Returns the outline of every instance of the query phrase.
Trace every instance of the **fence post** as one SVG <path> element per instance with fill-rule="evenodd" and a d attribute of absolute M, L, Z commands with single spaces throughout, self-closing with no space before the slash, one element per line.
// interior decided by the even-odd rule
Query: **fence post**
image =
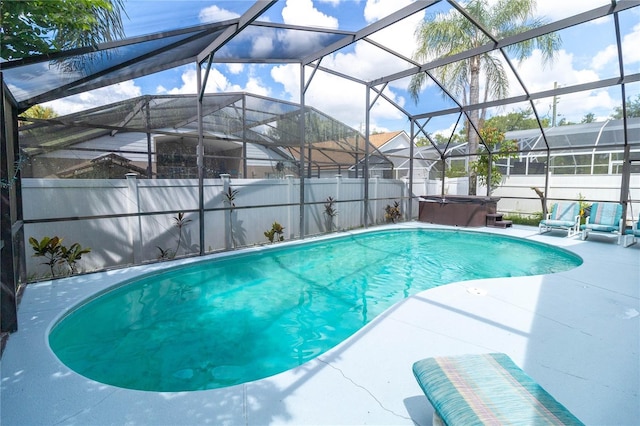
<path fill-rule="evenodd" d="M 403 215 L 405 220 L 412 220 L 412 212 L 408 210 L 411 203 L 412 190 L 409 185 L 411 180 L 407 177 L 403 177 L 402 180 L 403 183 L 401 193 L 401 202 Z"/>
<path fill-rule="evenodd" d="M 370 178 L 370 182 L 373 181 L 373 203 L 368 204 L 373 207 L 373 224 L 378 224 L 378 212 L 379 202 L 378 198 L 379 188 L 379 178 L 378 176 L 374 176 Z"/>
<path fill-rule="evenodd" d="M 297 208 L 301 208 L 298 206 L 293 206 L 294 200 L 294 175 L 285 175 L 287 182 L 288 187 L 287 194 L 287 202 L 289 205 L 287 208 L 287 223 L 285 229 L 289 230 L 288 238 L 290 239 L 294 238 L 295 234 L 292 225 L 295 214 L 294 209 Z M 302 230 L 299 231 L 302 233 Z"/>
<path fill-rule="evenodd" d="M 132 260 L 133 264 L 138 264 L 142 259 L 142 242 L 141 221 L 139 201 L 139 190 L 137 177 L 137 173 L 127 173 L 126 178 L 128 189 L 128 213 L 134 213 L 137 215 L 129 217 L 129 238 L 130 246 L 132 249 Z"/>
<path fill-rule="evenodd" d="M 335 195 L 336 193 L 335 199 L 336 203 L 337 203 L 341 196 L 342 176 L 341 174 L 338 174 L 334 177 L 336 177 L 336 186 Z M 339 219 L 340 215 L 338 214 L 333 218 L 335 221 L 334 225 L 336 231 L 340 229 L 339 223 Z M 336 208 L 337 210 L 337 205 Z"/>
<path fill-rule="evenodd" d="M 225 238 L 225 249 L 232 249 L 231 233 L 233 232 L 232 228 L 231 215 L 231 209 L 224 209 L 224 220 L 225 228 L 224 232 Z M 226 194 L 228 194 L 230 189 L 230 174 L 219 174 L 223 185 L 223 189 L 222 198 L 224 207 L 228 208 L 230 207 L 227 202 Z"/>

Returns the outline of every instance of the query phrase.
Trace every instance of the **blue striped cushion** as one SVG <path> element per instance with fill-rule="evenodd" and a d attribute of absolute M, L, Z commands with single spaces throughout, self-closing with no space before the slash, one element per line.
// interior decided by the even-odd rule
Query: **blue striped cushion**
<path fill-rule="evenodd" d="M 552 213 L 550 219 L 554 220 L 565 221 L 569 221 L 571 222 L 570 226 L 575 223 L 575 219 L 578 214 L 579 216 L 579 204 L 574 202 L 560 202 L 553 206 Z"/>
<path fill-rule="evenodd" d="M 557 425 L 583 425 L 580 421 L 515 364 L 506 354 L 490 354 L 427 358 L 413 364 L 413 373 L 425 394 L 443 421 L 448 425 L 513 424 L 526 425 L 550 424 Z"/>
<path fill-rule="evenodd" d="M 593 203 L 590 214 L 589 223 L 600 225 L 615 226 L 618 228 L 622 213 L 622 207 L 620 204 L 612 203 Z"/>

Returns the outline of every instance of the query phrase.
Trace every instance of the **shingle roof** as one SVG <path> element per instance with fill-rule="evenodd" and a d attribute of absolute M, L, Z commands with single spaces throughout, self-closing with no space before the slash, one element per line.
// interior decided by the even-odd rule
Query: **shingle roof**
<path fill-rule="evenodd" d="M 372 134 L 369 136 L 369 140 L 370 144 L 374 146 L 375 148 L 379 148 L 399 135 L 403 131 L 395 131 L 393 132 L 389 132 Z"/>

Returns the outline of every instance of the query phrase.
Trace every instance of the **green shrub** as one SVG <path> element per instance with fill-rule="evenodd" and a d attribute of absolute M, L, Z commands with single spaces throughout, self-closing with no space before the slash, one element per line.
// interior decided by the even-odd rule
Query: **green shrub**
<path fill-rule="evenodd" d="M 513 222 L 513 224 L 532 226 L 538 226 L 543 217 L 542 212 L 536 212 L 531 214 L 527 214 L 513 213 L 508 215 L 504 215 L 504 220 L 509 220 Z"/>

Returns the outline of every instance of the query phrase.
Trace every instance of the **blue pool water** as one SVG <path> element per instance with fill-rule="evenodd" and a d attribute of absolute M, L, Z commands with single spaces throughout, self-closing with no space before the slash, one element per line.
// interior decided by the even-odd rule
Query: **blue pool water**
<path fill-rule="evenodd" d="M 126 388 L 153 391 L 180 391 L 219 388 L 262 378 L 290 369 L 314 358 L 343 341 L 393 304 L 415 293 L 451 282 L 482 278 L 547 274 L 571 269 L 583 263 L 578 256 L 554 247 L 509 237 L 455 230 L 406 229 L 370 232 L 291 246 L 279 247 L 200 262 L 147 275 L 125 283 L 88 301 L 61 319 L 48 336 L 51 347 L 62 362 L 80 374 L 100 382 Z"/>

